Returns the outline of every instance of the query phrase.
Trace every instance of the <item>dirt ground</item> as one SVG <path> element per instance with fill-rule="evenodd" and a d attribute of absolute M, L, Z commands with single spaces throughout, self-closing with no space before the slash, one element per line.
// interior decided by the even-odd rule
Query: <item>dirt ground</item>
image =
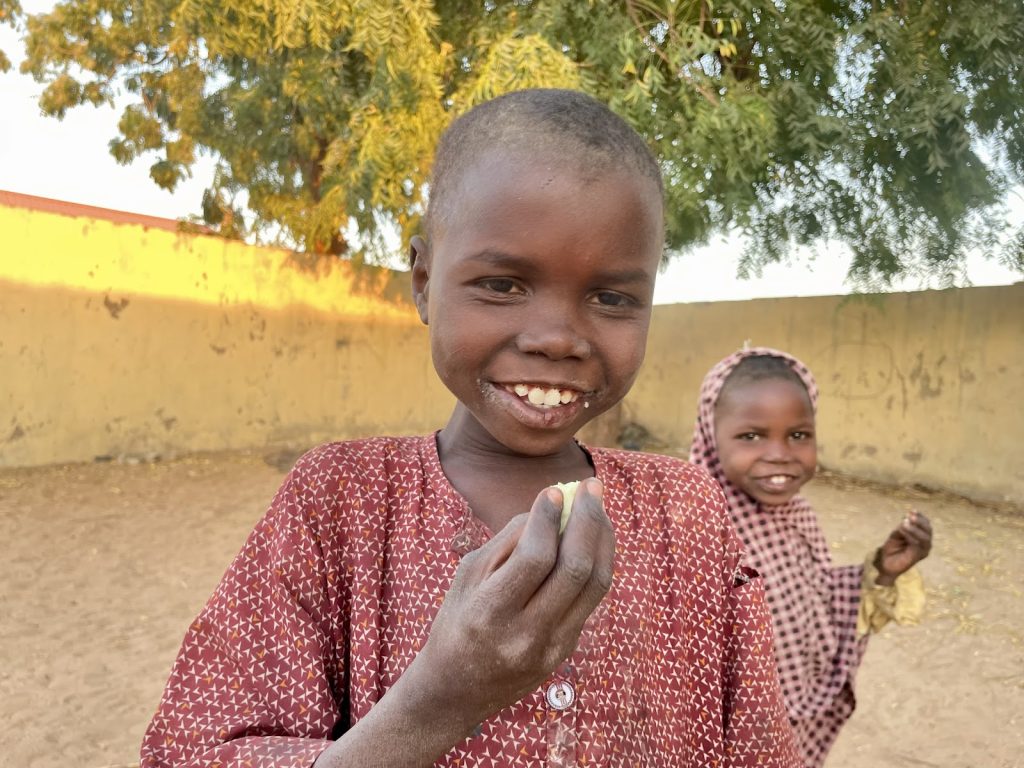
<path fill-rule="evenodd" d="M 102 464 L 0 471 L 0 540 L 6 542 L 0 600 L 0 765 L 22 768 L 123 766 L 135 762 L 143 730 L 154 710 L 182 635 L 269 501 L 293 456 L 234 453 L 147 464 Z M 925 622 L 914 628 L 889 627 L 873 641 L 859 678 L 859 706 L 829 760 L 832 767 L 937 766 L 944 768 L 1024 768 L 1024 604 L 1021 568 L 1024 563 L 1024 512 L 984 507 L 943 495 L 879 488 L 828 476 L 806 488 L 833 543 L 836 562 L 859 561 L 913 505 L 933 518 L 936 547 L 923 569 L 931 598 Z"/>

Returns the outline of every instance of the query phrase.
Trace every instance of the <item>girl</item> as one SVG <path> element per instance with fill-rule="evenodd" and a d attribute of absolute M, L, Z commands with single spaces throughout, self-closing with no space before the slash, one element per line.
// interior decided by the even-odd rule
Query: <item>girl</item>
<path fill-rule="evenodd" d="M 770 623 L 759 580 L 747 578 L 721 493 L 705 472 L 670 458 L 588 448 L 573 440 L 578 429 L 626 395 L 642 362 L 663 239 L 663 194 L 658 166 L 640 137 L 602 104 L 573 91 L 535 90 L 510 94 L 476 107 L 449 127 L 437 150 L 424 235 L 411 241 L 414 303 L 429 332 L 435 368 L 458 402 L 442 430 L 422 437 L 375 438 L 324 445 L 300 459 L 184 640 L 160 706 L 143 740 L 142 766 L 159 766 L 460 766 L 786 766 L 799 766 L 771 658 Z M 559 536 L 562 496 L 551 484 L 581 479 L 565 532 Z"/>
<path fill-rule="evenodd" d="M 923 514 L 912 512 L 862 566 L 833 566 L 826 541 L 809 504 L 797 494 L 816 470 L 815 415 L 817 388 L 809 370 L 792 356 L 767 348 L 755 348 L 733 353 L 710 370 L 703 382 L 691 455 L 692 463 L 706 467 L 724 488 L 734 524 L 748 551 L 750 564 L 763 576 L 774 624 L 776 656 L 784 698 L 806 767 L 821 766 L 839 731 L 854 709 L 854 676 L 866 646 L 867 637 L 893 619 L 902 624 L 916 621 L 923 606 L 923 588 L 914 564 L 929 554 L 932 538 L 930 522 Z"/>

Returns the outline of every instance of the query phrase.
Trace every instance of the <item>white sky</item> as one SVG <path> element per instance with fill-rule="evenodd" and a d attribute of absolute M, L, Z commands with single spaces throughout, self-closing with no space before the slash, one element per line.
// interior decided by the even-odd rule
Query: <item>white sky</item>
<path fill-rule="evenodd" d="M 37 102 L 43 87 L 16 70 L 24 55 L 19 32 L 0 25 L 0 46 L 15 66 L 0 77 L 0 189 L 174 219 L 199 212 L 202 193 L 212 175 L 212 162 L 206 157 L 193 169 L 193 177 L 181 183 L 173 194 L 160 189 L 148 176 L 149 163 L 145 157 L 128 166 L 119 166 L 108 152 L 108 142 L 116 136 L 120 108 L 82 106 L 71 110 L 63 121 L 41 115 Z M 741 247 L 735 238 L 723 238 L 674 260 L 658 280 L 655 303 L 726 300 L 771 297 L 845 294 L 850 291 L 844 280 L 848 262 L 842 250 L 820 251 L 814 260 L 798 259 L 793 263 L 769 265 L 759 278 L 740 280 L 734 275 Z M 968 261 L 967 276 L 973 285 L 1000 285 L 1022 280 L 1020 275 L 998 264 L 978 257 Z M 1011 216 L 1016 222 L 1024 219 L 1024 198 L 1019 191 L 1010 198 Z M 23 9 L 29 13 L 45 12 L 55 4 L 50 0 L 22 0 Z M 904 290 L 934 287 L 914 278 L 898 286 Z"/>

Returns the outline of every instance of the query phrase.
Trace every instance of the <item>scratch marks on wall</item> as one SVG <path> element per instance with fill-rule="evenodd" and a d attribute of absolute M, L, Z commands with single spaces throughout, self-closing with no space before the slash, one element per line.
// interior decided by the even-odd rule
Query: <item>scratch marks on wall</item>
<path fill-rule="evenodd" d="M 946 360 L 946 355 L 940 356 L 934 365 L 935 371 L 930 371 L 924 367 L 924 351 L 916 353 L 914 364 L 908 376 L 910 382 L 918 387 L 918 394 L 921 399 L 930 399 L 938 397 L 943 393 L 944 379 L 940 371 Z"/>
<path fill-rule="evenodd" d="M 849 342 L 842 341 L 834 343 L 816 358 L 835 361 L 827 389 L 829 396 L 847 400 L 863 400 L 879 398 L 889 390 L 893 378 L 897 371 L 894 361 L 892 349 L 886 344 L 874 342 Z"/>

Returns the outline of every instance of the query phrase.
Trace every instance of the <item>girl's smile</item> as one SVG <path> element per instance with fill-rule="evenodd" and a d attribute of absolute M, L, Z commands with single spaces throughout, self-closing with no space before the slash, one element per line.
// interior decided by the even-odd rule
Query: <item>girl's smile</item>
<path fill-rule="evenodd" d="M 721 465 L 726 479 L 760 503 L 767 505 L 778 505 L 789 501 L 814 474 L 816 467 L 815 419 L 809 397 L 802 385 L 790 380 L 771 378 L 757 381 L 746 382 L 724 389 L 715 408 L 715 433 Z"/>

